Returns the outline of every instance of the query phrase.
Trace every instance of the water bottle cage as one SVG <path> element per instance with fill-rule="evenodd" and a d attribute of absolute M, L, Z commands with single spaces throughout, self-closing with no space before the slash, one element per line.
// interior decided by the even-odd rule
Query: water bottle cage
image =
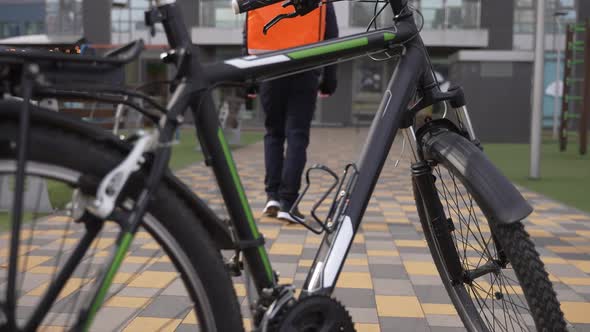
<path fill-rule="evenodd" d="M 320 234 L 324 232 L 331 233 L 336 229 L 337 223 L 340 215 L 345 209 L 348 204 L 348 196 L 353 186 L 359 171 L 354 164 L 348 164 L 345 169 L 341 182 L 337 174 L 325 165 L 316 164 L 306 170 L 306 185 L 289 212 L 296 221 L 311 231 L 316 234 Z M 310 173 L 315 170 L 327 173 L 334 179 L 331 186 L 313 206 L 310 213 L 313 218 L 310 223 L 302 221 L 294 215 L 297 209 L 299 204 L 303 199 L 311 185 Z M 317 210 L 336 187 L 338 186 L 332 203 L 324 221 L 316 213 Z M 345 189 L 342 189 L 346 179 L 349 179 Z M 313 227 L 313 223 L 318 224 Z M 348 176 L 352 173 L 352 177 Z M 351 169 L 353 172 L 349 173 Z"/>

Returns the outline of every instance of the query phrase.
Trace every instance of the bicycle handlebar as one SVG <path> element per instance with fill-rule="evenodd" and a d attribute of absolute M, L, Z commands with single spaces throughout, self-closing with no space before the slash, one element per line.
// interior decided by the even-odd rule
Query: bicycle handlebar
<path fill-rule="evenodd" d="M 235 14 L 239 14 L 242 13 L 263 7 L 279 2 L 284 0 L 232 0 L 231 3 Z"/>

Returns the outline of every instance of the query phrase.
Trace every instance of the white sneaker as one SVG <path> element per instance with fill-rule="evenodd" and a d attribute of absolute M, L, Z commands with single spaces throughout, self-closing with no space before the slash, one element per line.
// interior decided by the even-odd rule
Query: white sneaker
<path fill-rule="evenodd" d="M 278 219 L 286 221 L 293 223 L 304 223 L 305 221 L 305 216 L 301 214 L 297 209 L 293 214 L 288 213 L 290 212 L 283 211 L 279 211 L 277 217 Z"/>
<path fill-rule="evenodd" d="M 277 214 L 280 209 L 280 202 L 279 202 L 275 200 L 268 200 L 263 211 L 263 215 L 270 217 L 277 217 Z"/>

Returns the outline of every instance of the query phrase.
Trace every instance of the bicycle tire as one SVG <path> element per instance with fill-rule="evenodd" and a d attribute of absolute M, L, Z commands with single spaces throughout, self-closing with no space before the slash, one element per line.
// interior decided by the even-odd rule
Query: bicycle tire
<path fill-rule="evenodd" d="M 498 302 L 505 302 L 506 295 L 521 298 L 518 289 L 514 287 L 513 282 L 518 281 L 537 331 L 566 331 L 566 324 L 555 292 L 533 243 L 524 229 L 524 225 L 520 221 L 505 225 L 486 225 L 479 225 L 480 220 L 470 215 L 484 215 L 474 210 L 473 204 L 480 205 L 466 188 L 456 168 L 447 166 L 446 160 L 434 160 L 434 173 L 438 199 L 444 208 L 447 217 L 452 219 L 454 226 L 453 235 L 454 243 L 464 268 L 473 267 L 473 263 L 468 261 L 473 257 L 467 257 L 467 249 L 472 250 L 478 243 L 482 245 L 483 254 L 493 255 L 490 244 L 493 244 L 493 234 L 506 254 L 517 280 L 510 278 L 498 282 L 495 289 L 493 280 L 487 293 L 493 293 Z M 447 268 L 439 245 L 433 234 L 433 227 L 428 220 L 424 204 L 438 204 L 438 202 L 424 202 L 413 179 L 413 190 L 418 213 L 426 241 L 445 288 L 465 326 L 470 331 L 502 331 L 527 330 L 531 328 L 525 309 L 520 306 L 523 301 L 508 309 L 515 312 L 513 317 L 497 319 L 495 313 L 496 307 L 492 305 L 492 315 L 486 315 L 485 311 L 490 311 L 490 306 L 485 304 L 477 293 L 486 293 L 477 286 L 451 280 L 451 275 Z M 482 241 L 465 245 L 466 237 L 459 238 L 458 232 L 469 232 L 459 214 L 463 211 L 457 203 L 461 201 L 467 205 L 465 198 L 451 197 L 453 193 L 463 196 L 467 194 L 471 207 L 469 222 L 477 221 L 479 229 L 489 227 L 490 234 L 488 239 L 481 237 Z M 449 190 L 443 178 L 451 178 L 451 185 L 462 187 Z M 437 135 L 458 135 L 449 130 Z M 460 246 L 466 247 L 465 256 L 461 257 Z M 473 239 L 477 237 L 471 229 Z M 523 321 L 517 321 L 521 316 Z"/>
<path fill-rule="evenodd" d="M 171 188 L 161 185 L 150 205 L 142 226 L 162 248 L 178 272 L 187 291 L 187 297 L 193 301 L 192 308 L 197 313 L 199 326 L 208 331 L 242 331 L 243 327 L 240 310 L 235 292 L 219 251 L 215 249 L 200 221 L 196 219 L 184 200 L 180 199 Z M 100 179 L 126 157 L 123 152 L 111 149 L 105 141 L 82 135 L 77 131 L 61 128 L 35 120 L 31 125 L 30 133 L 29 166 L 32 169 L 43 166 L 50 171 L 62 169 Z M 0 119 L 0 161 L 4 162 L 5 168 L 12 163 L 16 166 L 14 146 L 18 132 L 18 124 L 14 117 Z M 147 172 L 136 172 L 130 179 L 130 190 L 122 193 L 128 195 L 142 187 L 147 176 Z M 35 107 L 34 112 L 47 112 Z"/>

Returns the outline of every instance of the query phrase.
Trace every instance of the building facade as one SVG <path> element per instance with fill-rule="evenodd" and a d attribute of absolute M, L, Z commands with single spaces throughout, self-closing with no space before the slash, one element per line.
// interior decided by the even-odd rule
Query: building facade
<path fill-rule="evenodd" d="M 530 113 L 530 86 L 534 42 L 535 0 L 412 0 L 412 5 L 422 13 L 424 26 L 422 36 L 431 55 L 437 76 L 444 86 L 459 84 L 466 87 L 472 109 L 477 114 L 499 114 L 504 112 L 518 123 L 522 133 L 509 139 L 519 141 L 528 137 L 528 126 L 525 122 Z M 51 35 L 78 34 L 97 47 L 109 48 L 142 37 L 149 47 L 141 59 L 127 68 L 127 82 L 133 84 L 148 80 L 162 80 L 172 75 L 172 70 L 159 62 L 159 54 L 166 49 L 165 35 L 160 27 L 153 37 L 143 23 L 143 14 L 150 3 L 145 0 L 0 0 L 0 32 L 3 37 L 26 34 L 46 33 Z M 313 124 L 325 126 L 355 125 L 367 123 L 375 112 L 381 97 L 395 66 L 395 60 L 377 61 L 364 57 L 338 65 L 339 87 L 334 97 L 319 100 Z M 185 21 L 204 61 L 212 62 L 242 55 L 242 30 L 246 14 L 234 15 L 228 0 L 176 0 L 183 10 Z M 547 0 L 546 39 L 547 61 L 546 77 L 555 77 L 556 68 L 555 55 L 557 49 L 564 50 L 564 24 L 582 18 L 577 12 L 589 12 L 590 1 L 578 0 Z M 364 32 L 376 9 L 371 2 L 334 2 L 341 36 Z M 257 101 L 241 112 L 246 124 L 260 125 L 263 117 Z M 387 10 L 376 20 L 377 26 L 385 26 L 393 19 Z M 241 95 L 238 91 L 224 89 L 215 93 L 218 100 L 226 95 Z M 550 118 L 553 97 L 547 96 L 545 117 Z M 165 86 L 150 92 L 165 99 L 168 92 Z M 510 77 L 515 85 L 509 89 L 500 82 Z M 516 101 L 511 104 L 497 104 L 499 99 Z M 500 130 L 489 139 L 507 136 Z M 555 17 L 557 11 L 565 12 L 564 16 Z M 480 121 L 490 128 L 489 121 Z M 484 115 L 481 120 L 491 120 Z M 552 125 L 545 120 L 546 127 Z"/>

